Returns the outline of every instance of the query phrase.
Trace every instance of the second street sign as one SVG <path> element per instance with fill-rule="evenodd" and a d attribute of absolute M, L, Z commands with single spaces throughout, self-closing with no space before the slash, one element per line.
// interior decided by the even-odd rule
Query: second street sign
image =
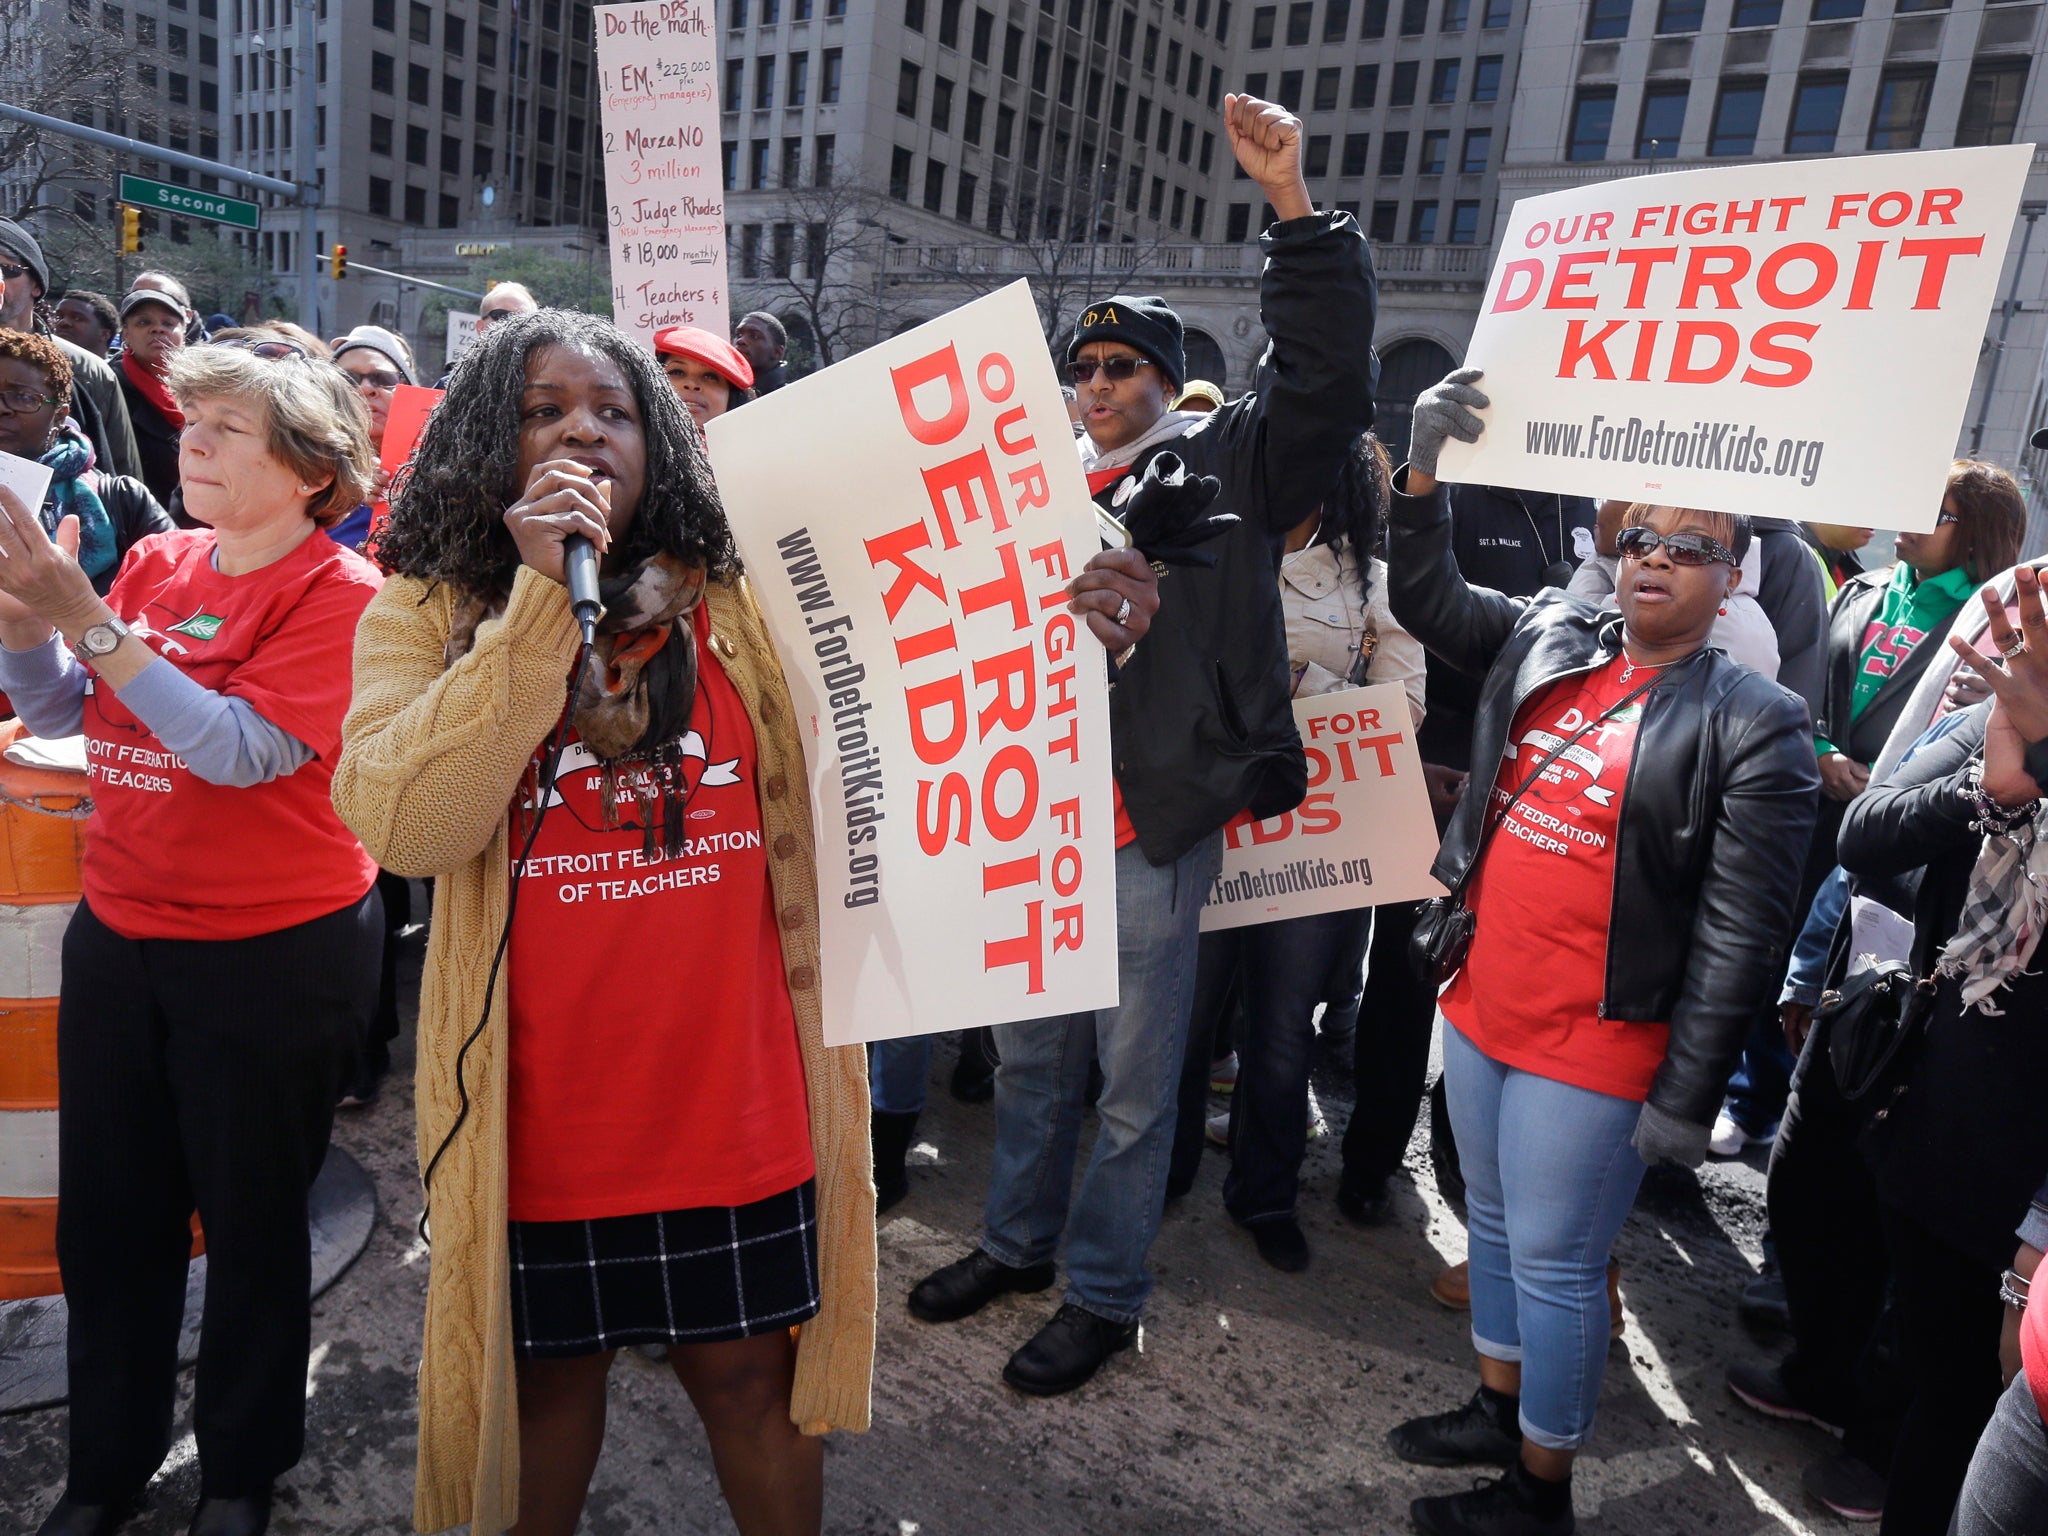
<path fill-rule="evenodd" d="M 125 174 L 119 177 L 118 201 L 140 208 L 255 230 L 260 227 L 260 206 L 255 203 L 182 185 Z"/>

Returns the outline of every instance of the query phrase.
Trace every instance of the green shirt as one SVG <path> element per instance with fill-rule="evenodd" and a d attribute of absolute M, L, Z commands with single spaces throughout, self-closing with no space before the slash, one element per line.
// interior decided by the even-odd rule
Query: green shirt
<path fill-rule="evenodd" d="M 1850 707 L 1850 720 L 1856 719 L 1904 661 L 1932 631 L 1960 609 L 1978 585 L 1961 567 L 1922 581 L 1903 560 L 1895 565 L 1878 607 L 1868 623 L 1859 651 Z M 1822 756 L 1841 749 L 1816 732 L 1816 753 Z"/>

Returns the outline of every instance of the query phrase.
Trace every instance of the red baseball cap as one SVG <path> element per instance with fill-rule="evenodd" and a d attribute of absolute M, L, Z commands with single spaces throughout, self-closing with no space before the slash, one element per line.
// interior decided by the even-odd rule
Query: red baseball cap
<path fill-rule="evenodd" d="M 657 353 L 685 357 L 707 366 L 738 388 L 751 388 L 754 382 L 754 371 L 747 359 L 723 337 L 695 327 L 676 326 L 657 332 L 653 340 Z"/>

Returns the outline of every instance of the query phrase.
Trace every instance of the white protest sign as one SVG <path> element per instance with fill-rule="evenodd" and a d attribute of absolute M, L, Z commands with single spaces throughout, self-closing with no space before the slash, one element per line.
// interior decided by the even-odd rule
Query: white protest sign
<path fill-rule="evenodd" d="M 37 461 L 0 451 L 0 485 L 15 494 L 31 513 L 40 513 L 54 475 L 53 470 Z"/>
<path fill-rule="evenodd" d="M 1203 907 L 1199 927 L 1208 931 L 1442 895 L 1445 889 L 1429 873 L 1439 847 L 1404 688 L 1386 683 L 1297 698 L 1292 702 L 1308 765 L 1308 795 L 1298 808 L 1262 823 L 1242 813 L 1226 826 L 1223 864 Z"/>
<path fill-rule="evenodd" d="M 1492 402 L 1479 444 L 1448 443 L 1440 460 L 1440 479 L 1632 499 L 1735 513 L 1933 530 L 2033 149 L 2031 144 L 1856 157 L 1806 159 L 1615 180 L 1522 200 L 1513 206 L 1466 358 Z"/>
<path fill-rule="evenodd" d="M 713 11 L 709 0 L 640 0 L 594 8 L 616 323 L 651 347 L 655 332 L 674 325 L 696 326 L 721 337 L 729 336 L 723 184 Z"/>
<path fill-rule="evenodd" d="M 1112 1006 L 1118 998 L 1113 815 L 1105 659 L 1101 645 L 1067 606 L 1065 584 L 1100 547 L 1085 483 L 1029 289 L 1021 282 L 710 421 L 707 435 L 721 496 L 784 668 L 803 737 L 817 840 L 825 1043 L 837 1045 Z"/>
<path fill-rule="evenodd" d="M 451 367 L 478 339 L 477 323 L 480 317 L 477 313 L 450 310 L 446 316 L 445 358 L 447 367 Z"/>

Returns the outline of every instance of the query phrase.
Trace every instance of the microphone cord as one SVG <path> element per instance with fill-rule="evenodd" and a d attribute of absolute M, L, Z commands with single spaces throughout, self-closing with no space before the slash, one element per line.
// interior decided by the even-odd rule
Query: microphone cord
<path fill-rule="evenodd" d="M 422 1176 L 423 1205 L 416 1229 L 421 1240 L 431 1246 L 429 1231 L 432 1180 L 437 1167 L 466 1122 L 472 1105 L 464 1077 L 465 1058 L 487 1026 L 496 984 L 507 951 L 525 868 L 548 809 L 560 796 L 554 784 L 571 722 L 577 691 L 591 652 L 591 641 L 581 641 L 576 659 L 568 675 L 564 709 L 549 745 L 545 764 L 537 777 L 535 814 L 519 853 L 512 865 L 507 910 L 492 962 L 479 1018 L 460 1046 L 454 1065 L 459 1104 L 458 1114 L 427 1163 Z"/>

